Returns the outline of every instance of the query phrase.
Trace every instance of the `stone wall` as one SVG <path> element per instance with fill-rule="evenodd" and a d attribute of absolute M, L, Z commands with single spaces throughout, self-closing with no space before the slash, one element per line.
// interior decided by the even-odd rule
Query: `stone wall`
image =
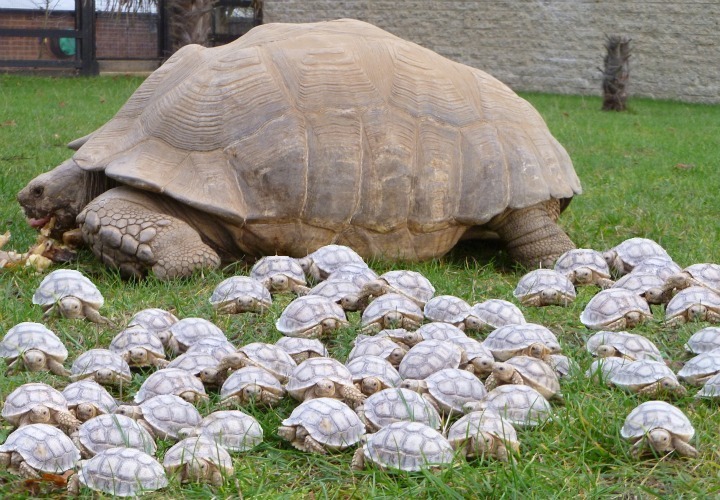
<path fill-rule="evenodd" d="M 264 22 L 311 22 L 347 17 L 368 21 L 401 37 L 413 41 L 455 60 L 485 70 L 516 90 L 591 95 L 600 95 L 605 36 L 624 35 L 631 38 L 630 95 L 695 102 L 720 103 L 720 3 L 715 0 L 426 0 L 264 0 Z"/>

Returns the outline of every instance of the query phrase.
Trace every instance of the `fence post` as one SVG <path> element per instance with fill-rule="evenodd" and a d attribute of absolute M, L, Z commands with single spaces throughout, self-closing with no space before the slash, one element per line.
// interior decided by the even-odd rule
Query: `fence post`
<path fill-rule="evenodd" d="M 76 24 L 76 28 L 81 32 L 80 47 L 80 55 L 81 63 L 80 74 L 84 76 L 93 76 L 99 74 L 99 66 L 96 57 L 96 50 L 95 45 L 96 41 L 95 18 L 95 0 L 75 0 Z"/>

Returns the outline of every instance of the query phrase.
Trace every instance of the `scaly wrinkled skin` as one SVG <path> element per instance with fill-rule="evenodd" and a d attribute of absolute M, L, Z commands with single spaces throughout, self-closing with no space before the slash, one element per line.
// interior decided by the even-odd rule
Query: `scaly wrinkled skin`
<path fill-rule="evenodd" d="M 89 176 L 71 158 L 54 169 L 38 176 L 29 182 L 27 186 L 18 193 L 17 200 L 23 208 L 31 226 L 38 229 L 45 225 L 53 215 L 56 219 L 55 226 L 49 235 L 54 238 L 60 239 L 65 231 L 77 228 L 76 217 L 90 200 L 89 185 Z"/>

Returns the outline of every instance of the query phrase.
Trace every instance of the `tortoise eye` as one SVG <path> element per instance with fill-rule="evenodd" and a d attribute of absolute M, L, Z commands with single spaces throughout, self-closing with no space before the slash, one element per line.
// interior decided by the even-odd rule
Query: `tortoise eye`
<path fill-rule="evenodd" d="M 44 192 L 44 187 L 42 186 L 37 186 L 32 189 L 32 194 L 37 197 L 41 197 Z"/>

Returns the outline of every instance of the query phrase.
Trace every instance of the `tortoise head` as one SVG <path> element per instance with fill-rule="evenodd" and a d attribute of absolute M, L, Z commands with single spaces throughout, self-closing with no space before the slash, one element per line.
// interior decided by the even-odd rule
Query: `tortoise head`
<path fill-rule="evenodd" d="M 44 226 L 51 218 L 55 216 L 55 225 L 50 236 L 59 237 L 63 232 L 77 227 L 75 219 L 84 206 L 90 201 L 88 176 L 97 175 L 85 172 L 71 158 L 54 169 L 34 178 L 18 193 L 17 198 L 25 213 L 30 225 L 38 229 Z"/>

